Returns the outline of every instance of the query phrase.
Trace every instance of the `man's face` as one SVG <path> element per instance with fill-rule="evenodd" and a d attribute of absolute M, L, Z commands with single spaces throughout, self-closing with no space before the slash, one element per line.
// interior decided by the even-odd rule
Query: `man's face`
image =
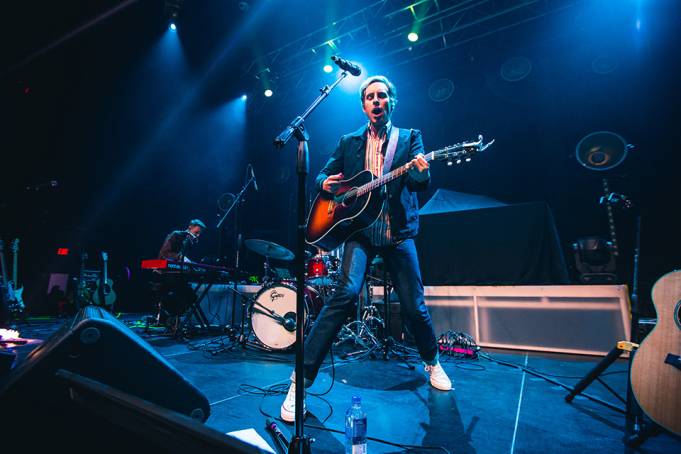
<path fill-rule="evenodd" d="M 370 122 L 378 129 L 387 123 L 391 116 L 392 112 L 389 95 L 388 94 L 388 88 L 383 82 L 372 82 L 366 89 L 364 93 L 363 110 L 369 119 Z"/>
<path fill-rule="evenodd" d="M 188 231 L 198 238 L 201 234 L 203 230 L 203 228 L 197 225 L 195 225 L 188 229 Z"/>

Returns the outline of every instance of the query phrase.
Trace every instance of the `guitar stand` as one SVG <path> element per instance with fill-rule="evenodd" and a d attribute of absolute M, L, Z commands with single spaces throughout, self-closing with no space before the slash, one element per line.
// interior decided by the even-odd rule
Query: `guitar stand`
<path fill-rule="evenodd" d="M 597 398 L 589 397 L 589 399 L 600 403 L 625 415 L 625 435 L 623 440 L 626 446 L 634 448 L 640 447 L 647 438 L 667 432 L 672 437 L 677 438 L 673 433 L 654 422 L 644 425 L 644 413 L 634 395 L 631 380 L 631 369 L 634 350 L 639 346 L 638 339 L 640 311 L 638 291 L 638 282 L 639 262 L 641 218 L 639 214 L 636 219 L 636 233 L 634 259 L 633 283 L 630 314 L 631 315 L 630 342 L 620 342 L 584 377 L 578 383 L 565 397 L 565 401 L 569 403 L 596 379 L 625 404 L 625 410 Z M 600 375 L 623 354 L 624 350 L 629 351 L 626 401 L 621 398 L 600 379 Z M 625 209 L 632 206 L 626 197 L 621 198 L 627 202 Z"/>

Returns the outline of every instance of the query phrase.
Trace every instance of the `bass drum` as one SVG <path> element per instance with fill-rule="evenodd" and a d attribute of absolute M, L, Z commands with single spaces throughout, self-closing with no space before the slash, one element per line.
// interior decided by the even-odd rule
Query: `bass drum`
<path fill-rule="evenodd" d="M 257 340 L 266 347 L 273 350 L 282 350 L 290 347 L 296 342 L 296 323 L 298 319 L 296 312 L 297 298 L 297 292 L 295 284 L 285 284 L 277 283 L 268 285 L 260 290 L 255 297 L 257 304 L 253 303 L 250 308 L 250 314 L 251 328 Z M 304 326 L 304 332 L 307 333 L 312 323 L 323 307 L 323 301 L 320 295 L 314 288 L 307 286 L 304 295 L 305 311 L 303 318 Z"/>

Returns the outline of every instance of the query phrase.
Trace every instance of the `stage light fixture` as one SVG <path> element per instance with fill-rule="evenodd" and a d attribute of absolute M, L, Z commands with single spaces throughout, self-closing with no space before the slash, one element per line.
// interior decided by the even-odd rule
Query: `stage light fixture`
<path fill-rule="evenodd" d="M 418 41 L 419 37 L 417 33 L 413 32 L 412 32 L 408 34 L 408 39 L 410 42 L 414 42 Z"/>
<path fill-rule="evenodd" d="M 264 95 L 267 97 L 271 97 L 273 94 L 272 90 L 268 89 L 266 91 L 265 89 Z"/>
<path fill-rule="evenodd" d="M 333 71 L 333 67 L 330 65 L 325 65 L 324 68 L 323 68 L 326 73 L 331 73 Z"/>
<path fill-rule="evenodd" d="M 575 156 L 581 166 L 591 170 L 601 171 L 611 169 L 622 163 L 627 158 L 628 149 L 633 147 L 627 144 L 625 140 L 618 134 L 606 131 L 600 131 L 588 135 L 581 139 L 576 148 Z"/>
<path fill-rule="evenodd" d="M 179 14 L 181 8 L 184 0 L 165 0 L 165 12 L 169 20 L 169 30 L 175 32 L 177 29 L 177 21 Z"/>
<path fill-rule="evenodd" d="M 241 99 L 243 100 L 241 101 L 245 101 L 247 100 L 247 96 L 245 93 L 244 95 L 242 95 Z"/>

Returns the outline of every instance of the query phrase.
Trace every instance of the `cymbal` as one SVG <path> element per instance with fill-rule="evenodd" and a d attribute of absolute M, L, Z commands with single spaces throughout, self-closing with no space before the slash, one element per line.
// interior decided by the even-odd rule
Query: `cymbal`
<path fill-rule="evenodd" d="M 244 244 L 250 249 L 256 253 L 277 259 L 286 260 L 290 260 L 295 257 L 294 253 L 278 244 L 258 239 L 249 239 L 244 241 Z"/>

